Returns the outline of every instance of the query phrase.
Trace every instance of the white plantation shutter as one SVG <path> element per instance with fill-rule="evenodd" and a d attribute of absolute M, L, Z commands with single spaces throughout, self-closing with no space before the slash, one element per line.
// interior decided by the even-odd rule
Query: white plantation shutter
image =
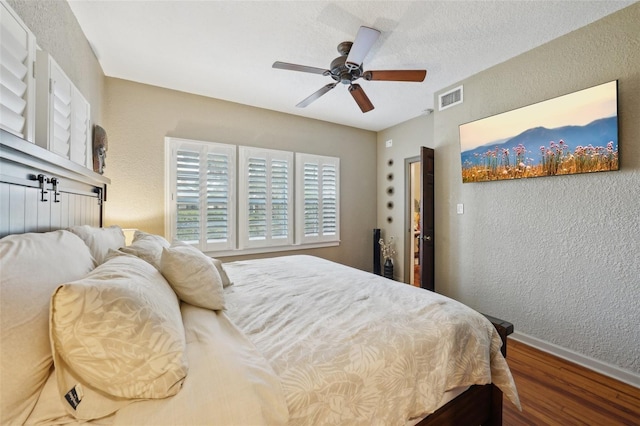
<path fill-rule="evenodd" d="M 35 82 L 33 78 L 33 64 L 35 57 L 35 38 L 17 15 L 4 3 L 0 3 L 0 128 L 10 132 L 22 138 L 33 142 L 35 101 Z"/>
<path fill-rule="evenodd" d="M 337 245 L 340 237 L 339 174 L 340 158 L 295 153 L 295 163 L 293 152 L 197 141 L 168 137 L 164 139 L 166 147 L 166 196 L 165 233 L 168 239 L 177 239 L 191 244 L 206 252 L 221 252 L 225 255 L 289 250 L 305 244 L 309 247 L 323 247 Z"/>
<path fill-rule="evenodd" d="M 247 196 L 246 215 L 241 215 L 242 218 L 246 220 L 248 236 L 249 240 L 265 239 L 267 235 L 267 212 L 268 192 L 267 183 L 268 177 L 267 160 L 259 158 L 249 158 L 246 171 L 246 182 L 248 194 L 240 194 L 243 198 Z"/>
<path fill-rule="evenodd" d="M 338 192 L 337 181 L 338 168 L 336 164 L 322 164 L 321 182 L 322 194 L 322 235 L 326 237 L 331 236 L 336 236 L 338 232 L 338 215 L 337 209 L 338 201 L 337 196 Z"/>
<path fill-rule="evenodd" d="M 177 239 L 194 245 L 204 251 L 225 250 L 234 248 L 235 208 L 235 146 L 211 143 L 203 143 L 166 137 L 171 157 L 171 163 L 169 171 L 169 182 L 171 187 L 169 212 L 170 226 L 170 235 Z"/>
<path fill-rule="evenodd" d="M 78 90 L 74 88 L 72 92 L 71 127 L 70 146 L 70 159 L 75 162 L 84 166 L 92 168 L 92 147 L 90 117 L 90 105 Z"/>
<path fill-rule="evenodd" d="M 52 62 L 51 66 L 50 75 L 51 80 L 50 85 L 50 105 L 51 111 L 49 128 L 50 132 L 50 150 L 69 159 L 71 136 L 71 113 L 72 87 L 71 83 L 56 63 Z"/>
<path fill-rule="evenodd" d="M 176 185 L 175 199 L 177 216 L 177 230 L 175 235 L 178 240 L 185 242 L 199 244 L 201 232 L 200 195 L 200 159 L 201 155 L 199 151 L 190 151 L 186 149 L 178 149 L 176 152 Z"/>
<path fill-rule="evenodd" d="M 206 239 L 208 246 L 212 244 L 222 245 L 226 248 L 232 247 L 234 242 L 231 238 L 235 224 L 231 219 L 235 217 L 235 208 L 231 204 L 235 197 L 231 197 L 235 190 L 235 149 L 231 148 L 230 152 L 207 152 L 206 165 L 206 189 L 205 193 L 206 201 Z"/>
<path fill-rule="evenodd" d="M 300 222 L 304 225 L 303 236 L 320 236 L 320 192 L 319 167 L 317 163 L 306 162 L 308 163 L 302 163 L 303 179 L 303 199 L 302 201 L 304 213 Z"/>
<path fill-rule="evenodd" d="M 239 231 L 241 248 L 289 245 L 293 243 L 293 153 L 289 152 L 240 146 L 239 150 L 241 175 L 239 191 Z"/>
<path fill-rule="evenodd" d="M 296 200 L 297 242 L 301 244 L 319 242 L 339 241 L 339 158 L 297 153 L 296 158 L 297 171 L 296 180 Z"/>
<path fill-rule="evenodd" d="M 73 161 L 92 170 L 93 164 L 92 139 L 90 111 L 90 105 L 62 69 L 46 51 L 40 50 L 37 53 L 37 97 L 36 143 L 44 148 Z"/>
<path fill-rule="evenodd" d="M 291 154 L 289 159 L 285 160 L 279 159 L 273 159 L 271 165 L 271 233 L 273 239 L 282 239 L 286 238 L 289 243 L 293 241 L 291 229 L 293 214 L 292 189 L 293 191 L 293 173 L 292 169 L 293 165 L 293 155 Z"/>

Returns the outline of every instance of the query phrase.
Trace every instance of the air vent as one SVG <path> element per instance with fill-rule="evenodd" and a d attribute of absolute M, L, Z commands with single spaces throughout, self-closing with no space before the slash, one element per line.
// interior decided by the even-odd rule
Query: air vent
<path fill-rule="evenodd" d="M 463 86 L 460 86 L 447 92 L 439 95 L 439 111 L 452 107 L 463 102 Z"/>

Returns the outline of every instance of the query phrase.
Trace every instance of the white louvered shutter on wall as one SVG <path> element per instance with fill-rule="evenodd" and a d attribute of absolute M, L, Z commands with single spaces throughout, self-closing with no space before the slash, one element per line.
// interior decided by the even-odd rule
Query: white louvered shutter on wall
<path fill-rule="evenodd" d="M 296 158 L 296 186 L 297 190 L 296 199 L 297 243 L 301 244 L 321 242 L 339 241 L 339 158 L 297 153 Z"/>
<path fill-rule="evenodd" d="M 239 232 L 241 248 L 247 248 L 289 245 L 293 243 L 293 153 L 289 152 L 240 146 L 239 151 L 241 176 L 239 191 Z"/>
<path fill-rule="evenodd" d="M 71 130 L 72 132 L 71 118 L 72 85 L 70 81 L 56 63 L 52 61 L 50 71 L 50 90 L 49 143 L 49 150 L 70 159 Z"/>
<path fill-rule="evenodd" d="M 89 168 L 93 168 L 92 157 L 92 136 L 90 120 L 90 105 L 78 90 L 74 88 L 72 92 L 71 127 L 70 150 L 70 159 L 75 162 L 83 165 Z"/>
<path fill-rule="evenodd" d="M 303 181 L 302 179 L 303 198 L 298 202 L 302 204 L 304 213 L 299 221 L 303 226 L 302 235 L 309 237 L 315 237 L 320 235 L 320 196 L 319 165 L 316 163 L 308 162 L 302 164 Z"/>
<path fill-rule="evenodd" d="M 198 151 L 190 151 L 186 149 L 178 149 L 176 152 L 176 188 L 175 197 L 177 220 L 176 238 L 183 242 L 199 244 L 201 232 L 200 197 L 200 161 L 201 153 Z"/>
<path fill-rule="evenodd" d="M 47 149 L 86 167 L 92 169 L 93 165 L 92 134 L 90 115 L 90 105 L 62 69 L 46 51 L 38 50 L 37 55 L 37 100 L 36 143 Z"/>
<path fill-rule="evenodd" d="M 231 204 L 233 199 L 232 195 L 233 191 L 232 184 L 235 180 L 235 163 L 235 148 L 232 155 L 227 152 L 207 152 L 205 177 L 206 187 L 205 195 L 206 199 L 206 241 L 208 245 L 213 244 L 224 244 L 225 248 L 233 247 L 232 232 L 234 224 L 231 218 L 236 217 L 231 213 L 234 210 Z"/>
<path fill-rule="evenodd" d="M 170 173 L 171 193 L 172 201 L 169 215 L 171 222 L 171 235 L 180 240 L 194 245 L 204 251 L 225 250 L 234 248 L 235 242 L 234 234 L 235 220 L 234 208 L 235 168 L 235 146 L 219 144 L 203 144 L 175 138 L 167 138 L 172 158 Z"/>
<path fill-rule="evenodd" d="M 321 183 L 322 193 L 321 191 L 322 203 L 322 235 L 325 237 L 335 237 L 338 233 L 338 213 L 337 209 L 338 203 L 338 188 L 337 184 L 338 172 L 338 166 L 334 163 L 322 163 Z"/>
<path fill-rule="evenodd" d="M 17 15 L 4 3 L 0 3 L 0 128 L 1 128 L 31 142 L 34 141 L 35 82 L 33 78 L 33 63 L 35 59 L 35 37 Z"/>

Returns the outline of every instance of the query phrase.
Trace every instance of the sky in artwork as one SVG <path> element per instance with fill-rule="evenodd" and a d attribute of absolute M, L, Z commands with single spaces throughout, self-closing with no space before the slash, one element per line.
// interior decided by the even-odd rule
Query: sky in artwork
<path fill-rule="evenodd" d="M 461 151 L 464 152 L 486 144 L 516 136 L 526 130 L 536 127 L 556 128 L 568 125 L 585 125 L 597 119 L 609 117 L 617 115 L 616 80 L 604 84 L 500 114 L 466 124 L 460 125 L 460 135 Z"/>

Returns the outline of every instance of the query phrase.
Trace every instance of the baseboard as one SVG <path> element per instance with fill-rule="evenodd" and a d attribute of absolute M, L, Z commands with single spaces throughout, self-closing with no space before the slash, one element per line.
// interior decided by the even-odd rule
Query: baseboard
<path fill-rule="evenodd" d="M 508 337 L 515 340 L 579 365 L 640 389 L 640 375 L 607 363 L 586 356 L 573 351 L 514 330 L 514 332 Z"/>

